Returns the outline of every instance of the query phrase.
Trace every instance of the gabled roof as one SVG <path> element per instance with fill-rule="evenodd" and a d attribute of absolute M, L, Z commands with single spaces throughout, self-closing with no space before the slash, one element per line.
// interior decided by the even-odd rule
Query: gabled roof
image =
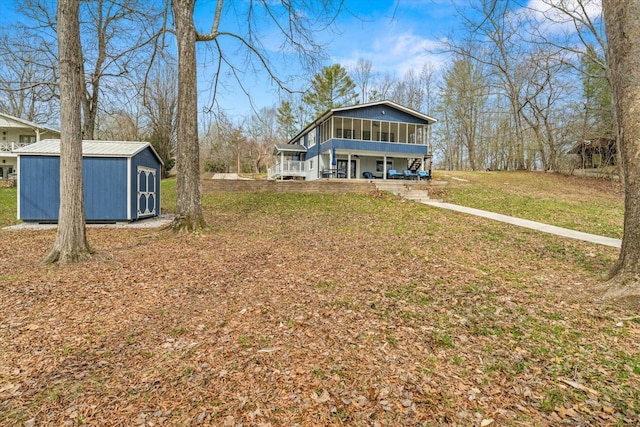
<path fill-rule="evenodd" d="M 98 157 L 132 157 L 149 147 L 154 154 L 162 164 L 162 160 L 149 142 L 125 141 L 106 141 L 86 140 L 82 142 L 83 156 Z M 20 155 L 60 155 L 60 139 L 46 139 L 17 149 L 12 152 Z"/>
<path fill-rule="evenodd" d="M 39 129 L 58 134 L 60 134 L 59 130 L 46 126 L 42 125 L 23 119 L 9 115 L 4 113 L 0 113 L 0 127 L 12 128 L 13 127 L 20 128 L 24 128 Z M 19 124 L 23 126 L 17 126 L 14 124 Z"/>
<path fill-rule="evenodd" d="M 277 154 L 281 152 L 288 153 L 306 153 L 307 149 L 303 146 L 299 144 L 275 144 L 273 154 Z"/>
<path fill-rule="evenodd" d="M 386 106 L 391 107 L 425 121 L 431 124 L 436 123 L 437 119 L 431 117 L 409 108 L 401 105 L 389 100 L 383 100 L 362 104 L 358 104 L 350 106 L 334 108 L 328 110 L 313 121 L 308 125 L 291 140 L 292 141 L 297 139 L 319 123 L 325 120 L 331 116 L 341 112 L 355 110 L 368 107 L 377 106 Z"/>
<path fill-rule="evenodd" d="M 417 111 L 401 105 L 389 100 L 380 101 L 354 105 L 352 106 L 335 108 L 327 111 L 320 118 L 323 119 L 327 116 L 333 114 L 344 111 L 347 111 L 367 107 L 375 106 L 380 105 L 385 105 L 397 109 L 415 117 L 422 119 L 430 123 L 434 123 L 438 121 L 436 119 L 421 113 Z"/>

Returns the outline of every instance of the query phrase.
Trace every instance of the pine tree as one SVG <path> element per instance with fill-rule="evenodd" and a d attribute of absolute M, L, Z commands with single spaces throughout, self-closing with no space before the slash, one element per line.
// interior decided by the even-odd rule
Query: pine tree
<path fill-rule="evenodd" d="M 325 67 L 320 73 L 315 75 L 311 83 L 310 89 L 303 98 L 304 103 L 314 110 L 316 116 L 321 114 L 330 109 L 345 106 L 356 104 L 358 99 L 358 94 L 355 90 L 356 85 L 348 74 L 345 68 L 338 64 Z"/>

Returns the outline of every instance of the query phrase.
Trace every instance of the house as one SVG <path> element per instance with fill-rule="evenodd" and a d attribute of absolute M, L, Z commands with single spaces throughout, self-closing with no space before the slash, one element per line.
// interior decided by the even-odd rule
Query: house
<path fill-rule="evenodd" d="M 390 101 L 380 101 L 365 104 L 331 109 L 316 119 L 286 144 L 275 145 L 273 153 L 276 158 L 275 165 L 268 170 L 268 179 L 280 179 L 301 178 L 307 180 L 330 178 L 358 179 L 363 177 L 387 179 L 389 170 L 397 170 L 401 175 L 404 170 L 411 170 L 412 176 L 419 170 L 430 171 L 431 159 L 430 144 L 431 126 L 435 123 L 436 119 Z"/>
<path fill-rule="evenodd" d="M 82 163 L 85 215 L 87 222 L 102 222 L 131 221 L 160 214 L 160 185 L 162 161 L 149 142 L 95 141 L 82 141 L 83 159 Z M 18 191 L 17 215 L 19 219 L 28 222 L 57 222 L 60 202 L 59 196 L 60 170 L 60 140 L 47 139 L 18 149 L 14 151 L 17 155 Z"/>
<path fill-rule="evenodd" d="M 589 168 L 595 168 L 609 166 L 614 166 L 616 163 L 617 148 L 615 139 L 601 138 L 593 138 L 595 139 L 585 140 L 577 144 L 569 150 L 568 154 L 577 155 L 578 159 L 575 166 L 582 169 Z"/>
<path fill-rule="evenodd" d="M 41 140 L 47 138 L 60 138 L 60 132 L 52 128 L 44 126 L 0 112 L 0 179 L 6 179 L 14 174 L 17 166 L 16 162 L 17 156 L 12 151 L 16 149 Z"/>

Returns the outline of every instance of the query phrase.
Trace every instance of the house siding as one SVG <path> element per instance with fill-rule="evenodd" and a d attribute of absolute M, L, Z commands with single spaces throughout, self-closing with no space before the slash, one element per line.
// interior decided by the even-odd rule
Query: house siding
<path fill-rule="evenodd" d="M 387 105 L 375 105 L 352 110 L 340 111 L 335 112 L 334 117 L 345 117 L 366 119 L 375 120 L 381 120 L 395 122 L 403 122 L 415 124 L 428 124 L 428 122 L 404 112 L 396 109 Z"/>

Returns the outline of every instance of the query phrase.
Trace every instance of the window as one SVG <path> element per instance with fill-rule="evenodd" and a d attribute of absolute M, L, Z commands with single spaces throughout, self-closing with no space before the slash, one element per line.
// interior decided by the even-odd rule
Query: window
<path fill-rule="evenodd" d="M 19 135 L 19 142 L 28 144 L 35 143 L 36 141 L 36 136 L 34 135 Z"/>
<path fill-rule="evenodd" d="M 384 172 L 383 167 L 384 162 L 382 160 L 378 160 L 377 162 L 376 160 L 376 172 Z M 391 169 L 393 169 L 392 161 L 387 161 L 387 171 Z"/>
<path fill-rule="evenodd" d="M 310 170 L 313 170 L 314 166 L 313 168 L 313 160 L 310 160 Z"/>
<path fill-rule="evenodd" d="M 364 130 L 363 133 L 363 140 L 371 140 L 371 131 L 369 130 Z"/>
<path fill-rule="evenodd" d="M 308 146 L 309 148 L 315 146 L 316 142 L 316 132 L 314 128 L 312 131 L 308 133 L 307 138 L 308 142 Z"/>
<path fill-rule="evenodd" d="M 378 132 L 378 139 L 381 141 L 391 142 L 395 142 L 395 135 L 394 133 L 384 132 Z"/>
<path fill-rule="evenodd" d="M 353 137 L 353 130 L 351 129 L 346 129 L 338 128 L 337 131 L 337 138 L 352 139 Z"/>

